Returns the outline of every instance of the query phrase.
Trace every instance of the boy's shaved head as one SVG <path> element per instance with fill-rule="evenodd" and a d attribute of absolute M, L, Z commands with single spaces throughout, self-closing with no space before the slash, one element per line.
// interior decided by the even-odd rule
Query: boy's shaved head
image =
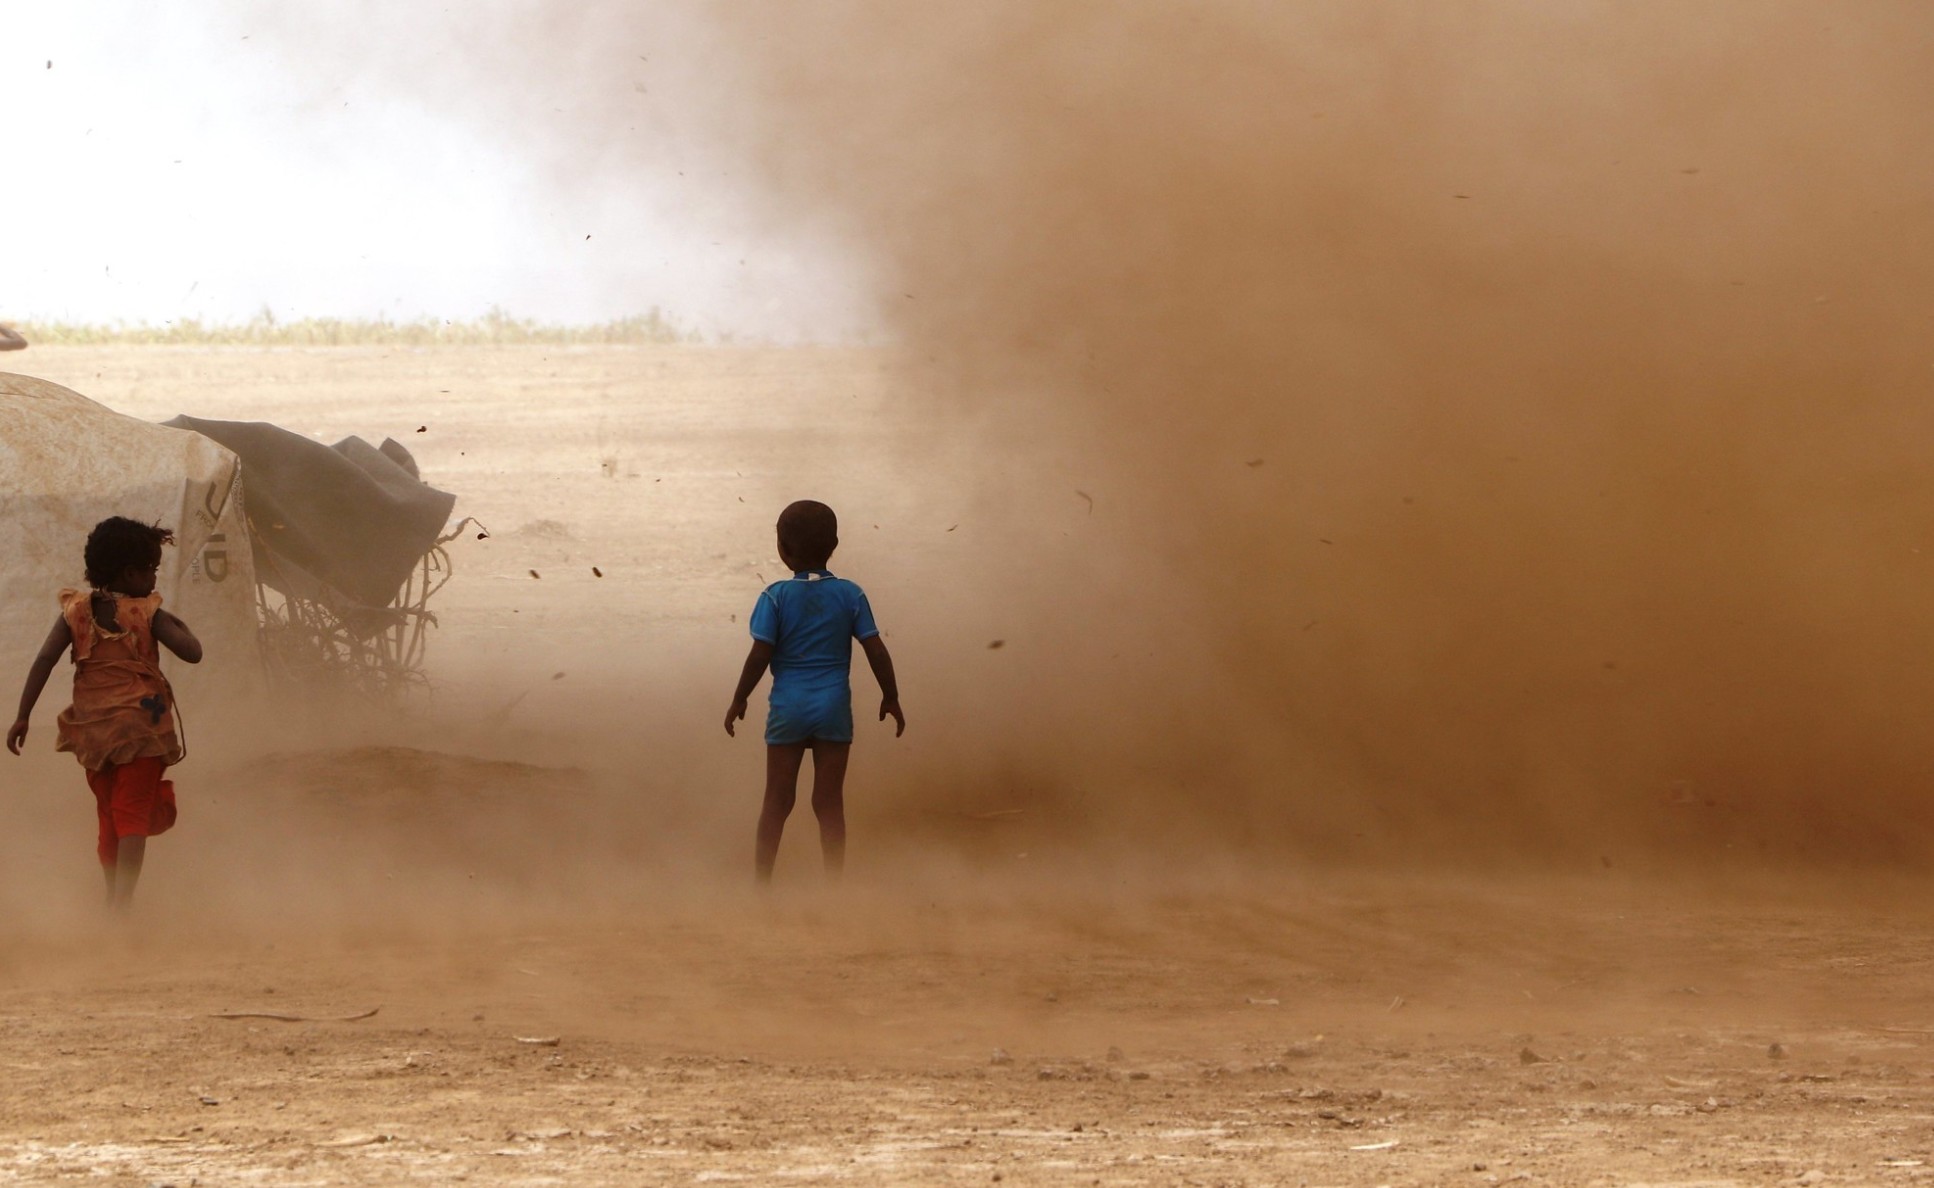
<path fill-rule="evenodd" d="M 779 546 L 800 569 L 822 569 L 838 544 L 836 515 L 830 507 L 817 501 L 801 500 L 789 504 L 781 513 L 776 526 Z"/>
<path fill-rule="evenodd" d="M 95 588 L 104 588 L 131 568 L 142 568 L 159 565 L 163 545 L 173 542 L 173 532 L 159 526 L 116 516 L 99 522 L 89 534 L 84 547 L 84 561 L 88 583 Z"/>

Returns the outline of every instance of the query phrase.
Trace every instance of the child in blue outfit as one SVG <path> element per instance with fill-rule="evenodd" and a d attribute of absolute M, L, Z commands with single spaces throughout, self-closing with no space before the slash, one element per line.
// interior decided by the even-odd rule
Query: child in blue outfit
<path fill-rule="evenodd" d="M 843 867 L 845 840 L 843 785 L 853 730 L 849 676 L 852 640 L 858 639 L 883 693 L 879 719 L 895 718 L 897 738 L 905 728 L 892 662 L 861 587 L 826 571 L 826 564 L 838 544 L 836 514 L 822 502 L 799 501 L 786 506 L 776 525 L 780 560 L 795 573 L 791 579 L 771 584 L 760 596 L 749 621 L 753 642 L 724 724 L 727 735 L 735 735 L 735 723 L 745 718 L 749 696 L 770 665 L 773 675 L 766 731 L 767 769 L 764 802 L 757 829 L 755 868 L 759 883 L 769 883 L 786 819 L 795 806 L 798 774 L 808 749 L 814 756 L 812 806 L 819 825 L 826 874 L 837 879 Z"/>

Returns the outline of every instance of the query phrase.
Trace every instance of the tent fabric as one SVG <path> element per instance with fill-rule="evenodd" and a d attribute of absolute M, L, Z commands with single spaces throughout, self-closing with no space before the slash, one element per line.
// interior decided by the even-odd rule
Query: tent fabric
<path fill-rule="evenodd" d="M 170 667 L 171 680 L 191 703 L 195 686 L 220 679 L 229 688 L 260 675 L 254 568 L 247 524 L 242 512 L 241 467 L 234 453 L 206 437 L 125 416 L 55 383 L 24 375 L 0 373 L 0 558 L 0 677 L 22 674 L 59 613 L 55 597 L 61 587 L 85 587 L 83 549 L 87 534 L 97 522 L 115 514 L 162 524 L 176 534 L 176 546 L 165 550 L 158 585 L 166 606 L 186 621 L 203 641 L 212 662 L 192 671 Z"/>
<path fill-rule="evenodd" d="M 267 423 L 217 421 L 181 416 L 166 423 L 216 441 L 239 456 L 245 480 L 244 498 L 256 548 L 269 555 L 258 564 L 264 583 L 290 594 L 311 598 L 317 581 L 367 608 L 387 607 L 422 558 L 437 543 L 457 498 L 422 483 L 408 450 L 388 438 L 380 448 L 353 436 L 330 446 Z"/>

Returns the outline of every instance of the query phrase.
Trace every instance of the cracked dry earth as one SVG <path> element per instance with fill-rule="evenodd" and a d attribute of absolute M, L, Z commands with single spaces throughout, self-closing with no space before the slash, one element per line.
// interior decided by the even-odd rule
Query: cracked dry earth
<path fill-rule="evenodd" d="M 1563 884 L 1545 888 L 1375 887 L 1347 895 L 1287 887 L 1265 899 L 1184 893 L 1132 902 L 1062 893 L 910 906 L 894 886 L 861 886 L 798 905 L 692 904 L 514 937 L 486 932 L 344 936 L 304 945 L 182 932 L 109 937 L 84 949 L 39 942 L 10 950 L 0 996 L 6 1091 L 0 1119 L 0 1178 L 26 1183 L 264 1184 L 761 1182 L 867 1184 L 1776 1184 L 1912 1182 L 1934 1176 L 1934 1027 L 1928 1026 L 1930 920 L 1891 901 L 1825 909 L 1784 901 L 1689 907 L 1683 898 Z M 239 1011 L 315 1019 L 214 1018 Z"/>

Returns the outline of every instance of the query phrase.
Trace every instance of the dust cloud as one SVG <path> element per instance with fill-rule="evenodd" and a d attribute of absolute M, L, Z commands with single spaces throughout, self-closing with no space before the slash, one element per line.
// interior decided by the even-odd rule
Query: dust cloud
<path fill-rule="evenodd" d="M 106 1099 L 136 1102 L 172 1152 L 280 1167 L 372 1127 L 371 1183 L 417 1151 L 490 1180 L 520 1168 L 665 1167 L 823 1170 L 875 1137 L 984 1179 L 1007 1146 L 1119 1179 L 1185 1157 L 1306 1177 L 1442 1180 L 1517 1159 L 1527 1174 L 1669 1179 L 1685 1170 L 1684 1128 L 1712 1112 L 1738 1176 L 1859 1177 L 1903 1154 L 1897 1129 L 1848 1121 L 1845 1100 L 1914 1107 L 1927 997 L 1924 894 L 1903 876 L 1929 845 L 1927 570 L 1934 252 L 1930 12 L 1919 5 L 1758 3 L 1061 3 L 568 6 L 544 1 L 431 38 L 402 5 L 331 11 L 366 42 L 287 36 L 291 69 L 359 73 L 493 129 L 539 171 L 624 170 L 656 198 L 665 172 L 690 172 L 742 221 L 843 244 L 894 340 L 888 352 L 664 348 L 35 354 L 112 406 L 381 433 L 403 416 L 424 471 L 494 530 L 461 552 L 430 663 L 443 688 L 433 721 L 321 722 L 211 748 L 144 880 L 138 970 L 90 926 L 75 775 L 24 796 L 0 842 L 0 901 L 15 939 L 0 967 L 36 1051 L 19 1124 L 75 1160 Z M 768 899 L 748 886 L 758 741 L 718 730 L 780 506 L 805 496 L 842 511 L 841 568 L 867 585 L 892 642 L 911 722 L 904 746 L 865 732 L 854 755 L 850 880 L 821 897 L 803 802 Z M 230 1025 L 238 1009 L 341 1019 L 381 1004 L 371 1023 L 258 1036 Z M 131 1051 L 135 1074 L 103 1081 L 97 1054 Z"/>
<path fill-rule="evenodd" d="M 956 399 L 994 443 L 1022 441 L 1062 473 L 1018 483 L 998 453 L 980 470 L 1014 569 L 1048 569 L 1017 613 L 1058 635 L 1019 694 L 1059 737 L 1084 738 L 1143 780 L 1164 828 L 1192 817 L 1318 848 L 1395 844 L 1415 852 L 1728 850 L 1882 861 L 1922 855 L 1928 837 L 1927 474 L 1932 168 L 1912 148 L 1934 132 L 1925 60 L 1934 18 L 1913 6 L 1671 5 L 994 4 L 957 12 L 855 2 L 725 21 L 749 67 L 729 109 L 752 111 L 772 207 L 848 236 L 875 269 L 880 310 L 912 348 L 950 374 Z M 1079 554 L 1030 531 L 1034 508 L 1077 487 L 1094 500 L 1093 537 Z M 994 550 L 980 568 L 990 599 L 1009 587 Z"/>
<path fill-rule="evenodd" d="M 857 0 L 806 7 L 695 5 L 592 13 L 523 5 L 437 54 L 393 12 L 359 68 L 495 130 L 563 184 L 591 169 L 629 171 L 645 194 L 843 245 L 907 361 L 907 401 L 975 502 L 947 567 L 893 578 L 944 591 L 907 622 L 936 667 L 908 675 L 945 756 L 910 777 L 928 801 L 1054 806 L 1083 830 L 1168 839 L 1186 833 L 1328 854 L 1545 855 L 1589 862 L 1668 852 L 1905 861 L 1927 848 L 1926 526 L 1927 318 L 1934 287 L 1927 53 L 1934 19 L 1916 6 L 1530 4 L 983 4 L 956 11 Z M 319 79 L 353 48 L 303 28 Z M 691 172 L 718 200 L 664 188 Z"/>

